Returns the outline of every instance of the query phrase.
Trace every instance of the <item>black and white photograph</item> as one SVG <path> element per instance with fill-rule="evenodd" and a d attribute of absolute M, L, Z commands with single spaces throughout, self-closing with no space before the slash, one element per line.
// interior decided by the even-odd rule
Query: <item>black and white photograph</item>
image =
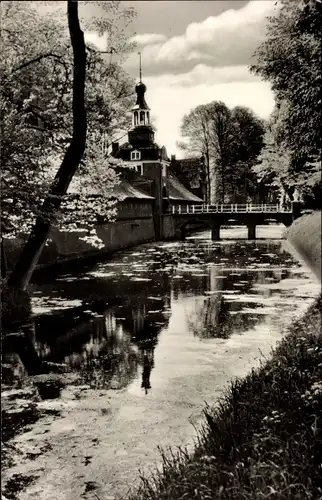
<path fill-rule="evenodd" d="M 0 1 L 1 329 L 1 499 L 6 500 L 322 500 L 322 416 L 321 219 L 322 191 L 321 164 L 322 0 L 58 0 Z"/>

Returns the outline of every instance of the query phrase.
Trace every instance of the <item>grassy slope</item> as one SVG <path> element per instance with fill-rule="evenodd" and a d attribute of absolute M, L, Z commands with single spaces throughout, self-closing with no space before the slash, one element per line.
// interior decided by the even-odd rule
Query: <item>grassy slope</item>
<path fill-rule="evenodd" d="M 214 499 L 245 500 L 252 499 L 289 500 L 322 499 L 322 338 L 320 331 L 321 318 L 320 314 L 322 301 L 320 297 L 303 318 L 292 325 L 289 334 L 279 345 L 270 359 L 243 379 L 234 381 L 216 409 L 206 409 L 206 423 L 194 453 L 191 457 L 183 451 L 171 457 L 163 456 L 163 471 L 148 479 L 142 478 L 142 486 L 129 500 L 207 500 Z"/>
<path fill-rule="evenodd" d="M 304 216 L 294 221 L 294 222 L 287 232 L 287 237 L 296 250 L 300 253 L 303 258 L 319 279 L 321 279 L 321 212 L 319 211 Z"/>

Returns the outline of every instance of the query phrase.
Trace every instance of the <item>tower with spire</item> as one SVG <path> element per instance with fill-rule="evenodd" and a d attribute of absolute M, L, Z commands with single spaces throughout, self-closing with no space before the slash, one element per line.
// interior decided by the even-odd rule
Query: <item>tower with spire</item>
<path fill-rule="evenodd" d="M 154 132 L 150 122 L 150 109 L 145 100 L 145 93 L 147 89 L 145 85 L 142 81 L 142 76 L 141 53 L 139 53 L 139 81 L 134 88 L 137 96 L 135 104 L 131 110 L 132 114 L 132 128 L 129 132 L 129 141 L 134 147 L 147 146 L 154 143 Z"/>
<path fill-rule="evenodd" d="M 155 142 L 155 135 L 154 130 L 151 124 L 150 109 L 146 101 L 145 95 L 147 88 L 142 79 L 142 74 L 141 53 L 139 53 L 139 80 L 135 86 L 136 98 L 135 105 L 131 108 L 132 120 L 131 128 L 128 133 L 128 142 L 122 145 L 114 144 L 112 154 L 115 157 L 124 160 L 129 167 L 132 168 L 145 177 L 153 181 L 160 179 L 161 190 L 166 185 L 167 170 L 170 163 L 165 147 L 159 147 Z"/>
<path fill-rule="evenodd" d="M 154 198 L 153 205 L 153 220 L 156 240 L 162 239 L 163 231 L 163 217 L 166 214 L 171 202 L 178 203 L 194 203 L 192 202 L 202 203 L 202 200 L 195 196 L 182 186 L 178 180 L 173 180 L 173 175 L 169 173 L 170 161 L 165 147 L 159 147 L 155 140 L 155 134 L 151 124 L 150 109 L 145 98 L 147 87 L 142 81 L 142 72 L 141 55 L 139 52 L 139 80 L 135 87 L 136 97 L 135 105 L 131 108 L 132 118 L 131 128 L 128 133 L 128 141 L 123 144 L 112 143 L 112 156 L 124 161 L 124 166 L 137 172 L 137 178 L 132 180 L 132 184 L 136 184 L 142 190 Z"/>
<path fill-rule="evenodd" d="M 146 103 L 144 95 L 146 91 L 146 87 L 142 81 L 142 72 L 141 57 L 141 53 L 139 53 L 139 81 L 135 88 L 137 96 L 136 104 L 132 109 L 132 127 L 143 125 L 150 125 L 150 109 Z"/>

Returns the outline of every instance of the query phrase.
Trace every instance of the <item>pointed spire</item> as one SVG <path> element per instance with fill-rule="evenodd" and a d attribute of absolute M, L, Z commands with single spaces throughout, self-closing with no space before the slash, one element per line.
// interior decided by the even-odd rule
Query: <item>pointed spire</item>
<path fill-rule="evenodd" d="M 141 56 L 141 52 L 138 52 L 139 58 L 139 80 L 141 84 L 142 81 L 142 65 Z"/>
<path fill-rule="evenodd" d="M 133 129 L 129 136 L 129 142 L 136 140 L 135 131 L 136 128 L 142 129 L 142 127 L 146 127 L 148 136 L 149 136 L 148 141 L 153 143 L 154 138 L 154 134 L 150 122 L 150 109 L 146 102 L 145 98 L 146 86 L 142 81 L 142 65 L 141 52 L 138 52 L 139 58 L 139 81 L 135 87 L 135 91 L 137 96 L 136 103 L 132 109 L 132 125 Z"/>

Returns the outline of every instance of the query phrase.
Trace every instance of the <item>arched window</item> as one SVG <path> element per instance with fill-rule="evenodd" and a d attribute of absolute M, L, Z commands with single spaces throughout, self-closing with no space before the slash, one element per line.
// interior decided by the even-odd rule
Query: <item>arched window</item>
<path fill-rule="evenodd" d="M 138 125 L 138 113 L 136 110 L 134 113 L 134 125 Z"/>
<path fill-rule="evenodd" d="M 140 122 L 141 124 L 145 124 L 145 113 L 146 112 L 142 111 L 140 113 Z"/>
<path fill-rule="evenodd" d="M 149 125 L 150 121 L 149 110 L 148 112 L 147 110 L 147 122 Z"/>

